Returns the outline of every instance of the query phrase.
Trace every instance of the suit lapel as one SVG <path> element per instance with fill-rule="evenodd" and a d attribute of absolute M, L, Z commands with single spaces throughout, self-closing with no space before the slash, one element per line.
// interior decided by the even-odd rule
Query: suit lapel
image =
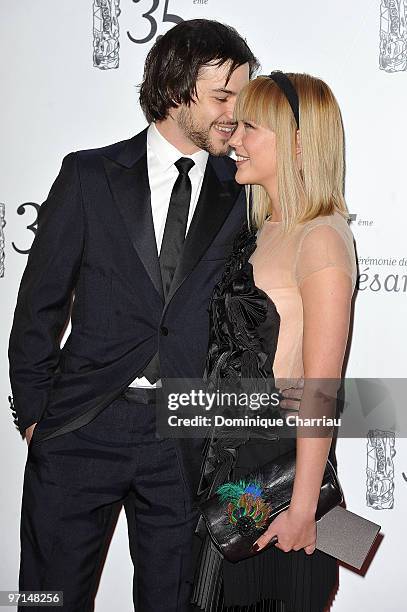
<path fill-rule="evenodd" d="M 103 158 L 106 172 L 114 199 L 122 215 L 131 242 L 146 270 L 158 294 L 164 299 L 161 278 L 156 242 L 151 209 L 151 197 L 148 179 L 146 143 L 145 137 L 138 151 L 139 155 L 135 162 L 127 152 L 127 160 L 122 156 L 121 163 L 106 157 Z M 141 140 L 143 132 L 136 136 Z M 134 163 L 128 167 L 129 161 Z"/>
<path fill-rule="evenodd" d="M 209 157 L 198 201 L 190 227 L 186 237 L 182 253 L 174 275 L 166 301 L 166 306 L 189 274 L 195 267 L 206 251 L 224 223 L 235 203 L 240 187 L 233 179 L 225 180 L 219 179 L 212 162 L 211 157 Z"/>
<path fill-rule="evenodd" d="M 124 143 L 119 143 L 115 149 L 103 157 L 105 169 L 113 196 L 123 218 L 131 242 L 139 258 L 142 262 L 157 292 L 164 302 L 164 297 L 151 206 L 151 194 L 148 180 L 147 157 L 147 128 Z M 224 175 L 223 160 L 209 156 L 199 198 L 193 217 L 165 304 L 165 308 L 176 292 L 198 263 L 221 228 L 233 207 L 241 188 L 228 173 Z"/>

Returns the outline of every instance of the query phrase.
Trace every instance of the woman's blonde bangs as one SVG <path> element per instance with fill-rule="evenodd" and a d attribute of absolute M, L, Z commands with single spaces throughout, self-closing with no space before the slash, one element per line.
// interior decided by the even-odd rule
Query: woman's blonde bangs
<path fill-rule="evenodd" d="M 273 102 L 273 89 L 275 93 L 275 84 L 267 77 L 257 77 L 246 85 L 240 93 L 235 104 L 234 117 L 234 121 L 247 121 L 272 129 L 275 124 L 275 112 Z"/>

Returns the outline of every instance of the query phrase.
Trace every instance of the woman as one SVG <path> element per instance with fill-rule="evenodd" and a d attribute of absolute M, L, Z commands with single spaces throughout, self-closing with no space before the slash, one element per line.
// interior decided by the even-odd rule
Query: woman
<path fill-rule="evenodd" d="M 347 223 L 348 214 L 343 195 L 344 156 L 342 123 L 338 105 L 330 89 L 324 82 L 308 75 L 276 72 L 251 81 L 239 95 L 235 108 L 236 130 L 229 142 L 237 156 L 236 182 L 248 185 L 252 230 L 244 230 L 238 238 L 222 279 L 216 287 L 211 304 L 211 334 L 206 373 L 215 386 L 223 379 L 236 380 L 240 377 L 275 378 L 278 388 L 289 386 L 288 379 L 304 378 L 305 382 L 316 379 L 340 380 L 348 337 L 352 297 L 356 280 L 356 262 L 352 235 Z M 232 610 L 294 612 L 322 612 L 328 604 L 337 581 L 337 563 L 333 558 L 315 549 L 316 537 L 315 513 L 322 477 L 328 456 L 336 465 L 331 436 L 260 439 L 243 437 L 233 445 L 231 440 L 213 439 L 208 445 L 201 485 L 203 497 L 212 495 L 222 481 L 243 477 L 248 472 L 296 446 L 296 475 L 290 507 L 276 517 L 256 543 L 258 550 L 267 549 L 251 558 L 235 564 L 222 560 L 210 544 L 200 521 L 199 531 L 204 540 L 194 586 L 194 603 L 204 611 Z M 307 409 L 307 388 L 306 384 L 300 410 Z"/>

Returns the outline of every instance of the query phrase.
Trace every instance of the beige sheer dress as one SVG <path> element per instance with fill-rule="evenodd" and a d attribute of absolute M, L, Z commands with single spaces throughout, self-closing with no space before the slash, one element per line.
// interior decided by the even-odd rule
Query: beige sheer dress
<path fill-rule="evenodd" d="M 352 235 L 345 219 L 337 213 L 331 216 L 320 217 L 298 226 L 292 234 L 282 235 L 282 223 L 267 221 L 257 234 L 257 246 L 251 257 L 256 285 L 270 296 L 280 314 L 280 327 L 273 369 L 277 385 L 281 388 L 280 380 L 301 377 L 304 372 L 302 352 L 303 344 L 303 309 L 301 295 L 301 284 L 311 275 L 327 267 L 339 267 L 348 274 L 354 288 L 356 279 L 355 255 Z M 219 581 L 210 554 L 204 558 L 202 573 L 199 578 L 209 602 L 205 610 L 236 612 L 323 612 L 337 582 L 337 560 L 319 550 L 308 556 L 303 549 L 286 553 L 273 546 L 259 554 L 235 564 L 223 560 Z M 260 466 L 295 448 L 296 438 L 283 438 L 273 440 L 263 440 L 253 437 L 239 447 L 231 479 L 238 480 Z M 218 598 L 224 597 L 224 607 L 217 607 Z M 332 450 L 330 457 L 335 466 L 336 460 Z M 226 299 L 225 294 L 220 297 Z"/>
<path fill-rule="evenodd" d="M 346 220 L 336 211 L 333 215 L 317 217 L 311 221 L 301 224 L 290 235 L 283 235 L 281 222 L 274 222 L 267 220 L 259 231 L 257 239 L 257 247 L 250 260 L 253 266 L 255 283 L 261 289 L 265 291 L 274 302 L 281 319 L 279 336 L 273 369 L 277 384 L 279 380 L 302 377 L 304 373 L 302 353 L 303 325 L 303 310 L 300 289 L 303 282 L 312 274 L 328 267 L 342 268 L 351 279 L 353 289 L 356 282 L 356 262 L 353 236 Z"/>

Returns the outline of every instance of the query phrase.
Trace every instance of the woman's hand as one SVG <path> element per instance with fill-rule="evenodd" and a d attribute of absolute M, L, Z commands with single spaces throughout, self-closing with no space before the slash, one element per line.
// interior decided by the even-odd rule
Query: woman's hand
<path fill-rule="evenodd" d="M 291 387 L 281 389 L 280 391 L 282 398 L 278 408 L 289 411 L 294 411 L 298 412 L 299 410 L 304 388 L 304 378 L 298 378 L 298 379 L 291 381 L 292 385 Z"/>
<path fill-rule="evenodd" d="M 292 550 L 298 551 L 303 548 L 307 554 L 312 554 L 316 546 L 316 528 L 315 515 L 308 515 L 301 511 L 290 507 L 289 509 L 280 513 L 272 522 L 264 534 L 257 540 L 253 546 L 257 550 L 264 548 L 275 535 L 279 539 L 275 546 L 286 553 Z"/>

